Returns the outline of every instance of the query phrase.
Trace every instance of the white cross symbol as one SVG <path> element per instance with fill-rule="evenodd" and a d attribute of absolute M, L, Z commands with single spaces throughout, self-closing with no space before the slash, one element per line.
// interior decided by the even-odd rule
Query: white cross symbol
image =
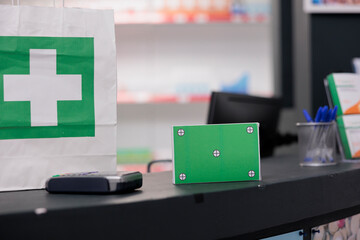
<path fill-rule="evenodd" d="M 251 177 L 251 178 L 255 176 L 255 172 L 252 170 L 251 169 L 248 173 L 249 177 Z"/>
<path fill-rule="evenodd" d="M 180 180 L 182 180 L 182 181 L 186 179 L 186 175 L 183 173 L 182 172 L 179 176 Z"/>
<path fill-rule="evenodd" d="M 247 126 L 247 133 L 251 134 L 252 132 L 253 134 L 253 127 L 249 126 L 248 128 Z"/>
<path fill-rule="evenodd" d="M 183 136 L 185 132 L 183 129 L 179 129 L 177 132 L 179 136 Z"/>
<path fill-rule="evenodd" d="M 30 75 L 14 75 L 16 74 L 4 75 L 4 101 L 30 101 L 31 122 L 31 126 L 58 126 L 57 111 L 57 102 L 67 100 L 82 100 L 81 83 L 81 74 L 70 74 L 58 75 L 56 72 L 56 49 L 30 49 Z"/>
<path fill-rule="evenodd" d="M 220 155 L 220 151 L 218 150 L 214 150 L 213 153 L 214 158 L 215 157 L 219 157 Z"/>

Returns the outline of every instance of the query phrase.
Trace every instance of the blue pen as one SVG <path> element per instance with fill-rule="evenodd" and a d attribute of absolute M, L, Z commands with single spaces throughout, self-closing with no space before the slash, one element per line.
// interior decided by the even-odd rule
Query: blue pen
<path fill-rule="evenodd" d="M 330 108 L 327 113 L 325 118 L 325 122 L 331 122 L 333 109 Z"/>
<path fill-rule="evenodd" d="M 304 108 L 303 113 L 307 122 L 313 122 L 313 121 L 308 112 L 307 112 Z"/>
<path fill-rule="evenodd" d="M 330 121 L 334 121 L 336 118 L 337 111 L 338 107 L 336 106 L 335 106 L 331 114 L 331 116 Z"/>
<path fill-rule="evenodd" d="M 319 158 L 322 163 L 325 163 L 326 161 L 326 157 L 331 162 L 335 161 L 334 160 L 331 154 L 328 154 L 328 150 L 326 146 L 326 140 L 328 132 L 329 131 L 327 126 L 323 126 L 322 129 L 320 136 L 320 142 L 319 146 L 321 147 L 322 152 L 320 157 Z M 325 114 L 327 116 L 323 116 L 323 121 L 329 123 L 327 122 L 331 122 L 333 110 L 327 106 L 325 106 L 324 109 L 329 109 L 329 111 L 326 111 Z"/>
<path fill-rule="evenodd" d="M 328 106 L 324 106 L 321 112 L 320 122 L 326 122 L 326 120 L 328 112 Z"/>
<path fill-rule="evenodd" d="M 306 156 L 304 160 L 305 162 L 309 162 L 313 161 L 312 153 L 312 148 L 314 143 L 313 142 L 316 138 L 317 133 L 318 135 L 318 130 L 315 125 L 314 130 L 315 131 L 312 131 L 309 141 L 307 145 L 307 152 Z M 320 106 L 317 112 L 314 120 L 316 123 L 320 121 L 322 113 L 323 108 L 321 107 Z"/>
<path fill-rule="evenodd" d="M 331 130 L 327 127 L 326 127 L 323 134 L 324 134 L 323 142 L 322 145 L 323 151 L 324 151 L 327 158 L 330 162 L 334 162 L 333 154 L 331 150 L 329 151 L 326 146 L 325 140 L 327 136 L 328 132 Z M 327 122 L 331 122 L 335 120 L 336 119 L 336 115 L 338 107 L 336 106 L 335 105 L 334 109 L 329 109 L 329 112 L 327 118 Z M 322 159 L 321 159 L 322 161 L 324 160 Z"/>
<path fill-rule="evenodd" d="M 315 138 L 313 143 L 318 149 L 321 144 L 323 137 L 325 129 L 323 125 L 321 125 L 319 129 L 318 127 L 315 131 L 316 131 Z M 326 122 L 328 118 L 329 113 L 328 108 L 328 106 L 324 106 L 322 109 L 320 116 L 320 122 Z M 322 152 L 319 157 L 319 160 L 324 163 L 326 160 Z"/>
<path fill-rule="evenodd" d="M 315 133 L 314 140 L 312 144 L 315 144 L 312 146 L 317 146 L 317 149 L 320 143 L 321 145 L 321 142 L 324 136 L 325 127 L 322 125 L 318 127 L 320 128 L 316 128 Z M 329 107 L 328 106 L 324 106 L 320 111 L 319 117 L 319 122 L 327 122 L 330 118 L 331 114 L 331 110 L 329 111 L 328 112 Z M 319 160 L 324 163 L 326 160 L 324 155 L 320 153 Z"/>
<path fill-rule="evenodd" d="M 321 108 L 320 106 L 316 114 L 315 118 L 315 122 L 319 122 L 321 117 L 322 110 L 322 106 Z"/>
<path fill-rule="evenodd" d="M 336 120 L 336 117 L 338 106 L 335 106 L 333 110 L 332 111 L 330 121 L 332 121 Z M 333 154 L 329 154 L 328 159 L 329 157 L 330 162 L 333 162 L 334 160 L 333 156 L 331 155 Z"/>

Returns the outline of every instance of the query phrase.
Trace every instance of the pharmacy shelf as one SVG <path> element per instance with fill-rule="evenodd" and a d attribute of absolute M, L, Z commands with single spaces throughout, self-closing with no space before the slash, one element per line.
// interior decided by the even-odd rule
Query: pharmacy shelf
<path fill-rule="evenodd" d="M 316 5 L 305 1 L 304 6 L 304 11 L 308 13 L 360 13 L 360 5 L 346 4 L 327 4 L 329 5 L 322 4 Z"/>
<path fill-rule="evenodd" d="M 181 15 L 182 14 L 174 15 L 165 15 L 153 13 L 115 13 L 115 24 L 119 25 L 124 24 L 195 24 L 228 23 L 243 24 L 254 23 L 258 23 L 260 24 L 269 22 L 269 16 L 260 14 L 255 16 L 251 15 L 241 14 L 242 15 L 215 16 L 209 16 L 205 14 L 200 14 L 195 16 Z"/>
<path fill-rule="evenodd" d="M 133 93 L 125 92 L 118 92 L 117 97 L 117 104 L 141 104 L 164 103 L 205 103 L 210 102 L 211 94 L 157 94 L 146 92 L 131 92 Z M 254 91 L 248 94 L 254 96 L 269 97 L 273 97 L 273 94 L 269 92 L 258 92 Z"/>
<path fill-rule="evenodd" d="M 210 98 L 210 94 L 186 94 L 182 95 L 170 94 L 155 94 L 143 92 L 134 93 L 122 92 L 118 92 L 117 97 L 117 103 L 120 104 L 135 104 L 158 103 L 190 103 L 209 102 Z"/>
<path fill-rule="evenodd" d="M 250 22 L 261 22 L 268 21 L 271 10 L 271 5 L 269 0 L 260 0 L 254 1 L 246 0 L 242 1 L 230 0 L 145 0 L 122 0 L 124 1 L 108 0 L 99 1 L 93 0 L 67 0 L 65 6 L 70 7 L 100 9 L 113 9 L 115 24 L 154 24 L 173 23 L 177 24 L 186 23 L 213 23 L 224 22 L 228 23 L 233 22 L 237 23 L 241 22 L 245 23 Z"/>

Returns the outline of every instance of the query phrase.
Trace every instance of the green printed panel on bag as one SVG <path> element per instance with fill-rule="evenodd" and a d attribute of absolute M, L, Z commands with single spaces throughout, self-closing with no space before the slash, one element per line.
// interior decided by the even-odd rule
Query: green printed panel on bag
<path fill-rule="evenodd" d="M 69 137 L 88 137 L 95 136 L 94 86 L 94 38 L 76 37 L 0 37 L 0 139 L 48 138 Z"/>

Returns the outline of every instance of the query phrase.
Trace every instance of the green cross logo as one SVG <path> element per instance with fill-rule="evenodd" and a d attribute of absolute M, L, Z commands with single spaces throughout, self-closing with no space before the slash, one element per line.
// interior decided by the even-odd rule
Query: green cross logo
<path fill-rule="evenodd" d="M 94 47 L 93 38 L 37 37 L 0 37 L 0 139 L 47 138 L 70 137 L 84 137 L 95 136 L 94 89 Z"/>

